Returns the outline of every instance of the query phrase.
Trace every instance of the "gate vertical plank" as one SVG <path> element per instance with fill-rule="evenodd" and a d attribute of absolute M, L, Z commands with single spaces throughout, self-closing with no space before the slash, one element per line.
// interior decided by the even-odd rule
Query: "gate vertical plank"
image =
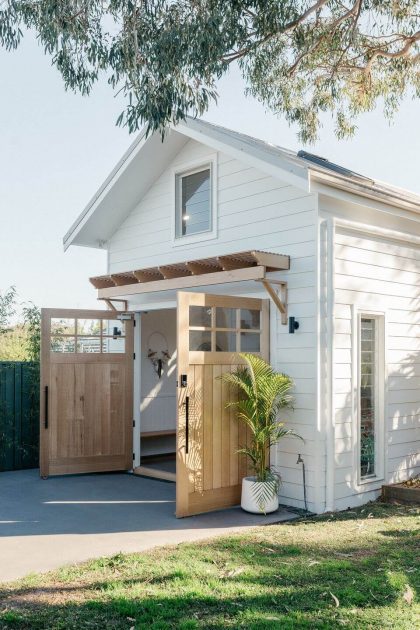
<path fill-rule="evenodd" d="M 212 451 L 213 431 L 213 366 L 209 365 L 204 365 L 203 403 L 203 484 L 204 490 L 210 490 L 213 486 L 213 455 Z"/>
<path fill-rule="evenodd" d="M 239 458 L 237 453 L 238 449 L 238 423 L 237 412 L 235 408 L 231 406 L 230 411 L 230 418 L 229 422 L 230 430 L 230 485 L 233 486 L 239 484 Z M 229 402 L 236 402 L 238 397 L 237 392 L 234 388 L 230 387 L 229 390 Z M 238 366 L 237 365 L 233 365 L 230 372 L 235 372 Z"/>
<path fill-rule="evenodd" d="M 222 371 L 222 366 L 218 365 L 212 366 L 213 374 L 213 442 L 212 446 L 213 474 L 213 488 L 220 488 L 222 485 L 222 383 L 220 379 Z"/>
<path fill-rule="evenodd" d="M 222 445 L 221 449 L 222 465 L 222 487 L 230 487 L 230 460 L 231 456 L 230 433 L 230 410 L 226 407 L 226 403 L 229 399 L 230 393 L 230 387 L 226 382 L 222 381 L 222 406 L 221 433 Z M 230 366 L 226 367 L 224 365 L 223 373 L 230 371 Z"/>
<path fill-rule="evenodd" d="M 203 427 L 204 417 L 204 393 L 203 374 L 204 366 L 199 365 L 194 367 L 194 372 L 195 376 L 194 381 L 194 391 L 195 403 L 194 407 L 195 411 L 194 416 L 194 436 L 193 440 L 194 448 L 194 454 L 195 460 L 194 465 L 195 471 L 194 488 L 196 492 L 202 492 L 204 488 L 203 478 L 204 472 L 204 447 L 203 443 L 204 437 L 204 431 Z"/>

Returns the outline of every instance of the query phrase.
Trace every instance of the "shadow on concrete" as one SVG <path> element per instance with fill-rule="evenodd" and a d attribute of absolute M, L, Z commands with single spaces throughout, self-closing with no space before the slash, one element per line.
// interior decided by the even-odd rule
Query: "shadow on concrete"
<path fill-rule="evenodd" d="M 57 477 L 41 480 L 36 469 L 0 474 L 0 537 L 48 535 L 160 531 L 168 530 L 232 528 L 270 523 L 295 517 L 295 514 L 282 510 L 272 515 L 253 515 L 244 513 L 240 507 L 182 519 L 175 519 L 175 484 L 123 473 L 112 473 Z"/>

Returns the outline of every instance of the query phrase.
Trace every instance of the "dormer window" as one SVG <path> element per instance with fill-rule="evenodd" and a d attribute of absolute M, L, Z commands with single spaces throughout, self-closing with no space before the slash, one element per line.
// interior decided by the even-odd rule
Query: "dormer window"
<path fill-rule="evenodd" d="M 193 168 L 175 172 L 175 199 L 174 244 L 205 240 L 216 236 L 216 223 L 214 198 L 215 194 L 215 164 L 213 160 L 206 163 L 202 163 Z"/>
<path fill-rule="evenodd" d="M 177 204 L 176 227 L 176 238 L 209 231 L 211 228 L 211 169 L 209 167 L 198 171 L 177 175 Z"/>

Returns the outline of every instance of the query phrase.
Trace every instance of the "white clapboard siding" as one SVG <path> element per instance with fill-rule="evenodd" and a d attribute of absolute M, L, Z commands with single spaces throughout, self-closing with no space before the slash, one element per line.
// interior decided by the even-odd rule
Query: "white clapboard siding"
<path fill-rule="evenodd" d="M 175 431 L 176 423 L 176 394 L 172 395 L 159 395 L 152 397 L 145 397 L 141 399 L 141 432 L 152 432 L 172 430 Z"/>
<path fill-rule="evenodd" d="M 190 140 L 181 150 L 172 163 L 159 177 L 115 233 L 109 243 L 109 272 L 113 273 L 252 249 L 259 249 L 289 255 L 291 259 L 291 271 L 277 274 L 278 278 L 288 281 L 288 311 L 300 321 L 300 328 L 297 334 L 289 335 L 287 326 L 282 325 L 278 312 L 272 307 L 271 346 L 271 360 L 275 368 L 288 374 L 294 379 L 294 410 L 285 412 L 284 418 L 306 441 L 286 440 L 277 447 L 272 455 L 272 461 L 284 479 L 279 500 L 303 508 L 302 467 L 296 463 L 298 452 L 304 457 L 308 472 L 309 510 L 321 511 L 320 488 L 315 490 L 317 471 L 324 471 L 325 461 L 316 439 L 317 407 L 317 226 L 318 197 L 291 186 L 223 153 L 217 154 L 217 201 L 218 233 L 215 239 L 174 247 L 171 241 L 171 227 L 173 208 L 173 169 L 196 160 L 204 160 L 215 153 L 203 144 Z M 145 424 L 156 424 L 159 419 L 146 411 Z M 217 293 L 217 286 L 210 291 Z M 268 297 L 263 291 L 260 297 Z"/>
<path fill-rule="evenodd" d="M 338 229 L 335 236 L 335 273 L 334 400 L 335 430 L 335 508 L 340 509 L 357 505 L 377 496 L 378 488 L 372 486 L 358 487 L 353 452 L 355 421 L 352 408 L 353 396 L 357 394 L 352 378 L 352 306 L 386 312 L 386 337 L 388 381 L 384 422 L 385 459 L 385 482 L 400 481 L 419 472 L 420 465 L 420 252 L 418 248 L 398 244 L 377 238 L 353 234 Z"/>

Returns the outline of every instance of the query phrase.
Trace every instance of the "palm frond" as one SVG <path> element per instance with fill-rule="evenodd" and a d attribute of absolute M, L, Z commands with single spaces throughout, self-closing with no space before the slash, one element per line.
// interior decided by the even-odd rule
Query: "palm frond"
<path fill-rule="evenodd" d="M 292 407 L 293 398 L 290 392 L 293 386 L 293 381 L 289 376 L 275 371 L 272 366 L 257 355 L 246 353 L 240 353 L 240 358 L 245 361 L 245 366 L 240 366 L 234 373 L 228 372 L 219 377 L 231 387 L 238 391 L 238 400 L 227 402 L 227 407 L 236 409 L 238 420 L 244 423 L 249 429 L 252 435 L 252 443 L 239 451 L 247 456 L 250 460 L 258 482 L 270 479 L 271 472 L 268 463 L 269 448 L 285 437 L 296 437 L 302 439 L 296 432 L 285 427 L 284 423 L 278 420 L 278 416 L 281 410 Z"/>

